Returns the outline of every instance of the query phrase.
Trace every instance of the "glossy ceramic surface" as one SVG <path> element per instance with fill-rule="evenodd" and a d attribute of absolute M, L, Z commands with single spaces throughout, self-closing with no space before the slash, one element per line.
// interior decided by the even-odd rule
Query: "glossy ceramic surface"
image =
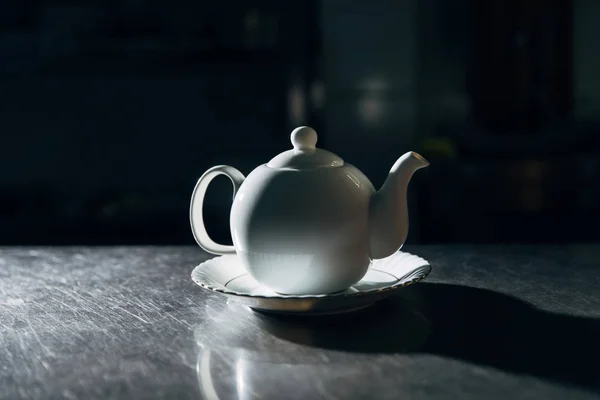
<path fill-rule="evenodd" d="M 208 252 L 219 255 L 236 254 L 250 276 L 273 291 L 295 295 L 335 293 L 347 289 L 365 277 L 371 259 L 381 259 L 392 255 L 402 247 L 408 232 L 408 215 L 406 203 L 406 189 L 412 175 L 417 169 L 427 166 L 427 161 L 414 152 L 408 152 L 395 163 L 383 187 L 377 192 L 366 176 L 334 154 L 316 147 L 317 133 L 309 127 L 299 127 L 291 133 L 292 149 L 282 153 L 255 169 L 247 177 L 231 166 L 219 166 L 209 169 L 198 181 L 191 200 L 190 219 L 193 233 L 199 245 Z M 233 183 L 234 197 L 230 218 L 233 246 L 220 245 L 210 239 L 204 226 L 202 211 L 204 195 L 212 179 L 221 174 L 228 176 Z"/>
<path fill-rule="evenodd" d="M 288 313 L 306 313 L 315 314 L 348 312 L 366 307 L 388 296 L 399 289 L 424 279 L 431 272 L 431 266 L 428 261 L 418 256 L 403 252 L 398 252 L 388 258 L 374 261 L 365 276 L 359 282 L 342 292 L 326 295 L 308 295 L 296 296 L 279 294 L 259 283 L 246 272 L 243 262 L 238 256 L 232 255 L 220 256 L 204 262 L 196 267 L 192 273 L 192 278 L 195 283 L 206 289 L 226 295 L 232 299 L 243 303 L 256 310 L 269 312 Z"/>

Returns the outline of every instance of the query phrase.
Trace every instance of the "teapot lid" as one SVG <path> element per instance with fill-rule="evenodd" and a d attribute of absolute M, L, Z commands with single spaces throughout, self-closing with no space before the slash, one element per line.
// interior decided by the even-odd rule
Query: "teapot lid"
<path fill-rule="evenodd" d="M 291 141 L 294 148 L 279 154 L 269 161 L 267 166 L 271 168 L 276 168 L 302 170 L 311 169 L 335 167 L 339 167 L 344 165 L 344 161 L 336 155 L 326 150 L 316 148 L 318 137 L 315 130 L 307 126 L 302 126 L 293 130 L 291 134 Z"/>

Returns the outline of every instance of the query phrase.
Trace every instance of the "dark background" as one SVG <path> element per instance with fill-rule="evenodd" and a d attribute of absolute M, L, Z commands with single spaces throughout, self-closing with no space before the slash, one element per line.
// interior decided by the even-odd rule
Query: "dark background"
<path fill-rule="evenodd" d="M 298 125 L 312 125 L 319 133 L 319 144 L 360 168 L 379 187 L 394 161 L 407 150 L 418 151 L 431 161 L 431 167 L 417 173 L 410 187 L 411 220 L 410 243 L 555 243 L 599 240 L 600 204 L 600 2 L 596 0 L 375 0 L 270 1 L 104 0 L 14 0 L 0 4 L 0 244 L 193 244 L 188 221 L 189 198 L 197 178 L 214 164 L 231 164 L 245 173 L 290 147 L 289 132 Z M 209 231 L 217 241 L 232 243 L 227 229 L 232 187 L 225 177 L 212 183 L 205 210 Z"/>

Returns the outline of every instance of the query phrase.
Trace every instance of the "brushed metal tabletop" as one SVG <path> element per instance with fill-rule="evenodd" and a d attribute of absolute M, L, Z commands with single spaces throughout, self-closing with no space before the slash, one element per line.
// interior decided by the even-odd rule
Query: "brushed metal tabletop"
<path fill-rule="evenodd" d="M 190 270 L 210 256 L 194 247 L 112 247 L 0 248 L 0 399 L 9 399 L 271 399 L 401 399 L 530 399 L 600 399 L 600 245 L 578 246 L 432 246 L 408 246 L 404 249 L 428 259 L 434 267 L 428 279 L 369 309 L 339 317 L 287 318 L 261 315 L 195 285 L 190 278 Z"/>

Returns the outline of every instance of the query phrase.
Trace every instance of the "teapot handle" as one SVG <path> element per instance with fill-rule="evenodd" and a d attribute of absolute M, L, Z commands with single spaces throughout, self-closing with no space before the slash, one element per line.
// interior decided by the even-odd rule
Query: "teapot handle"
<path fill-rule="evenodd" d="M 196 241 L 201 248 L 210 253 L 218 255 L 235 254 L 235 247 L 231 245 L 224 245 L 214 242 L 209 236 L 206 229 L 203 218 L 203 205 L 206 192 L 209 185 L 213 179 L 220 175 L 225 175 L 232 181 L 233 187 L 233 199 L 246 177 L 240 171 L 233 167 L 224 165 L 220 165 L 211 168 L 204 173 L 197 182 L 192 195 L 190 207 L 190 221 L 192 232 Z"/>

